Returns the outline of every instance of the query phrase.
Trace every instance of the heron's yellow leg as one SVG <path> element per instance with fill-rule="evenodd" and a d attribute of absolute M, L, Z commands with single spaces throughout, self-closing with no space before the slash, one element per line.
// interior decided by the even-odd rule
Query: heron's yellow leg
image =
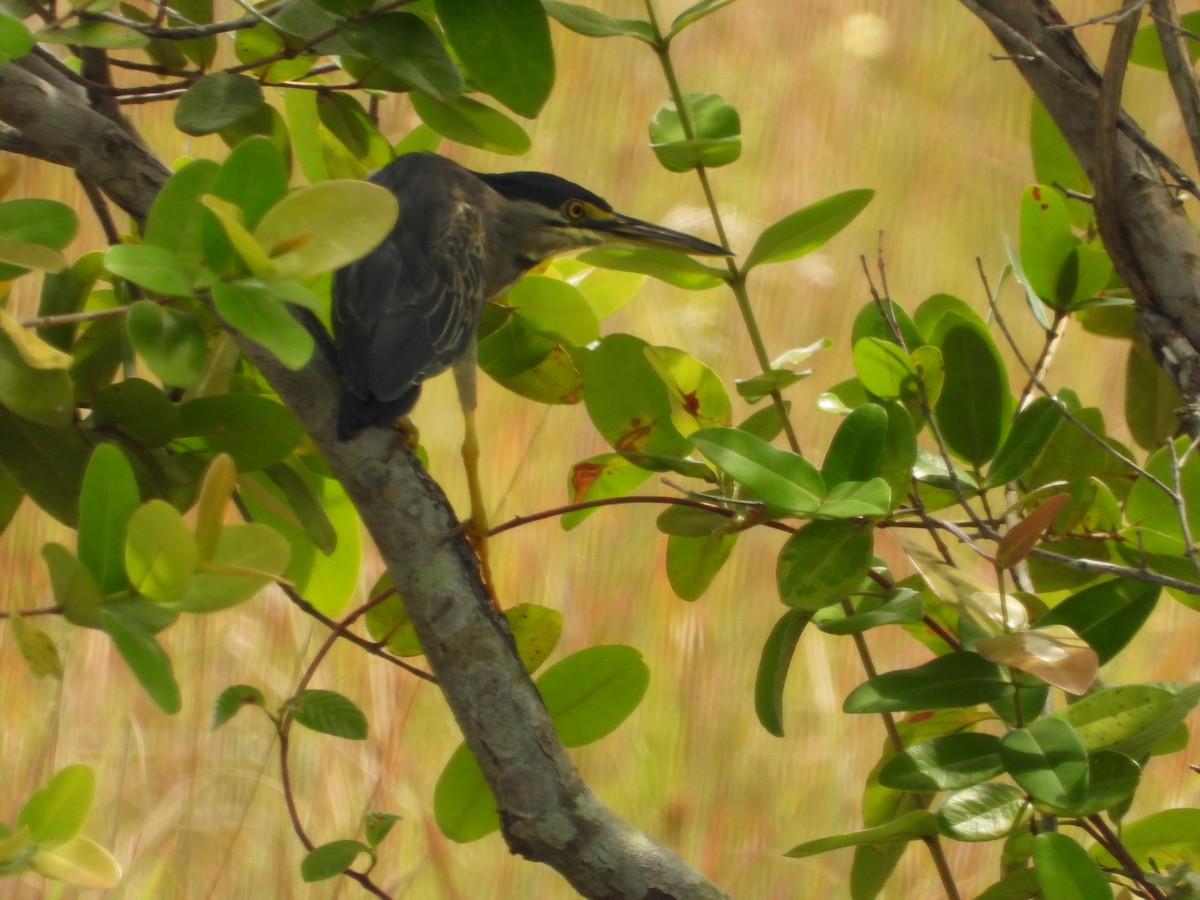
<path fill-rule="evenodd" d="M 479 474 L 480 451 L 476 426 L 475 410 L 477 405 L 475 388 L 476 366 L 473 341 L 470 349 L 453 366 L 464 416 L 464 434 L 462 453 L 467 482 L 471 510 L 469 519 L 466 524 L 466 535 L 479 560 L 481 577 L 494 606 L 499 612 L 500 608 L 490 570 L 487 541 L 489 525 Z"/>

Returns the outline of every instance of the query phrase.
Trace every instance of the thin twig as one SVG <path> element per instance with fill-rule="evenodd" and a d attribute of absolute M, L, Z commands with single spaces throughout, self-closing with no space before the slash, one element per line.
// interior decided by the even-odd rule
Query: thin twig
<path fill-rule="evenodd" d="M 1184 551 L 1200 579 L 1200 556 L 1192 537 L 1183 490 L 1181 474 L 1181 463 L 1172 439 L 1165 442 L 1170 458 L 1173 489 L 1171 496 L 1177 515 L 1184 543 Z"/>

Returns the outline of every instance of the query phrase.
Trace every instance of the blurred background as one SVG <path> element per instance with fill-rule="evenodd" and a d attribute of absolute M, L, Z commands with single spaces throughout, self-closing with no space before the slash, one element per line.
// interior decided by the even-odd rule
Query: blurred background
<path fill-rule="evenodd" d="M 772 356 L 827 336 L 834 346 L 814 358 L 815 375 L 788 391 L 804 449 L 819 461 L 838 420 L 814 407 L 819 393 L 850 375 L 849 324 L 870 293 L 858 258 L 874 261 L 881 234 L 892 297 L 911 310 L 930 293 L 949 292 L 984 310 L 976 257 L 994 282 L 1004 262 L 1003 235 L 1016 237 L 1018 195 L 1033 178 L 1027 143 L 1030 95 L 981 24 L 959 4 L 882 0 L 740 0 L 687 31 L 672 47 L 683 91 L 719 92 L 740 111 L 744 138 L 742 160 L 710 174 L 735 250 L 746 253 L 764 226 L 830 193 L 868 186 L 877 196 L 853 224 L 817 254 L 755 271 L 749 287 Z M 737 898 L 846 897 L 850 850 L 798 861 L 780 855 L 799 842 L 860 826 L 860 794 L 885 738 L 879 719 L 841 714 L 842 698 L 864 677 L 849 641 L 806 632 L 798 648 L 786 696 L 785 739 L 767 736 L 753 715 L 752 686 L 761 645 L 780 612 L 772 565 L 782 536 L 762 530 L 746 533 L 708 594 L 690 605 L 674 598 L 662 570 L 665 539 L 654 530 L 655 508 L 604 509 L 571 533 L 550 521 L 515 529 L 494 540 L 493 564 L 503 602 L 539 602 L 564 612 L 564 636 L 555 657 L 597 643 L 628 643 L 643 652 L 653 673 L 645 702 L 616 733 L 572 754 L 595 791 L 621 815 L 667 843 Z M 127 871 L 116 898 L 357 897 L 360 889 L 344 879 L 304 886 L 297 874 L 303 851 L 286 821 L 272 729 L 249 712 L 214 733 L 208 724 L 219 690 L 241 681 L 261 686 L 272 700 L 287 696 L 325 633 L 271 590 L 226 614 L 184 618 L 163 635 L 185 695 L 183 713 L 169 719 L 152 706 L 104 636 L 43 619 L 65 656 L 66 679 L 36 681 L 27 672 L 8 629 L 0 628 L 0 756 L 4 784 L 0 821 L 12 822 L 23 798 L 63 764 L 88 763 L 100 785 L 87 833 L 112 849 Z M 460 737 L 437 691 L 343 645 L 324 663 L 313 686 L 337 689 L 365 708 L 372 730 L 365 744 L 296 732 L 293 761 L 302 818 L 317 842 L 353 836 L 364 809 L 401 813 L 373 877 L 396 895 L 418 898 L 565 898 L 575 895 L 554 871 L 511 857 L 498 834 L 466 847 L 447 842 L 432 820 L 432 785 Z M 697 179 L 661 170 L 648 146 L 646 124 L 668 94 L 657 61 L 647 46 L 626 38 L 585 39 L 552 24 L 558 67 L 556 91 L 531 131 L 533 150 L 517 160 L 446 147 L 442 151 L 480 170 L 536 169 L 554 172 L 590 187 L 624 213 L 712 237 Z M 548 408 L 526 402 L 486 381 L 480 388 L 485 481 L 494 523 L 566 502 L 570 464 L 607 449 L 580 407 Z M 686 292 L 651 283 L 604 327 L 690 350 L 730 383 L 756 370 L 733 300 L 725 291 Z M 1111 434 L 1129 441 L 1122 421 L 1124 346 L 1069 328 L 1048 383 L 1075 386 L 1086 404 L 1104 407 Z M 1195 614 L 1166 599 L 1107 679 L 1192 680 L 1200 667 L 1188 638 Z M 71 535 L 26 504 L 0 540 L 0 585 L 6 609 L 45 606 L 52 601 L 39 547 Z M 449 377 L 432 382 L 415 414 L 434 472 L 460 510 L 467 506 L 458 453 L 461 424 Z M 1186 143 L 1166 83 L 1152 72 L 1131 71 L 1126 104 L 1155 140 L 1183 162 Z M 1189 751 L 1153 761 L 1132 814 L 1200 802 L 1197 778 L 1186 766 L 1200 747 L 1194 736 Z M 69 172 L 27 161 L 14 195 L 53 197 L 79 209 L 85 226 L 72 251 L 81 253 L 102 241 Z M 224 155 L 222 144 L 175 133 L 166 105 L 129 110 L 155 149 L 169 162 L 187 155 Z M 998 847 L 946 844 L 963 896 L 976 894 L 997 878 Z M 941 889 L 923 847 L 908 850 L 884 896 L 940 897 Z M 879 630 L 867 638 L 881 668 L 915 665 L 928 654 L 903 634 Z M 403 98 L 388 98 L 382 106 L 384 134 L 395 142 L 418 122 Z M 1001 298 L 1027 352 L 1036 353 L 1040 338 L 1015 291 Z M 76 896 L 29 877 L 0 883 L 3 897 Z M 631 0 L 590 0 L 610 16 L 644 17 L 644 6 Z M 1061 3 L 1068 21 L 1097 13 L 1095 3 Z M 1108 42 L 1106 26 L 1091 26 L 1081 36 L 1092 50 Z M 27 287 L 14 300 L 18 314 L 32 313 L 37 295 Z M 659 20 L 668 21 L 688 4 L 655 0 Z M 905 573 L 899 554 L 882 534 L 877 549 Z M 369 587 L 380 567 L 369 550 L 360 582 Z M 735 400 L 735 420 L 750 411 Z"/>

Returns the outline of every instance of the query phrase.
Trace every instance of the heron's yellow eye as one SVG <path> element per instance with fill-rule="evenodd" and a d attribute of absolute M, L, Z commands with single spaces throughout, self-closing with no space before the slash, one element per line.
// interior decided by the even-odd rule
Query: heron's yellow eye
<path fill-rule="evenodd" d="M 577 200 L 567 201 L 564 207 L 565 214 L 569 219 L 576 220 L 585 218 L 586 214 L 586 207 L 583 201 Z"/>

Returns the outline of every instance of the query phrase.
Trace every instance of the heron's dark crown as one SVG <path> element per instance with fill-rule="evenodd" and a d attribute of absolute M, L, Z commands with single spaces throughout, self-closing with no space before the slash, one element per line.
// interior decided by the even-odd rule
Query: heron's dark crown
<path fill-rule="evenodd" d="M 506 199 L 530 201 L 556 211 L 570 200 L 582 200 L 606 212 L 612 212 L 612 206 L 599 196 L 582 187 L 556 175 L 537 172 L 512 172 L 497 174 L 474 173 L 486 184 Z"/>

